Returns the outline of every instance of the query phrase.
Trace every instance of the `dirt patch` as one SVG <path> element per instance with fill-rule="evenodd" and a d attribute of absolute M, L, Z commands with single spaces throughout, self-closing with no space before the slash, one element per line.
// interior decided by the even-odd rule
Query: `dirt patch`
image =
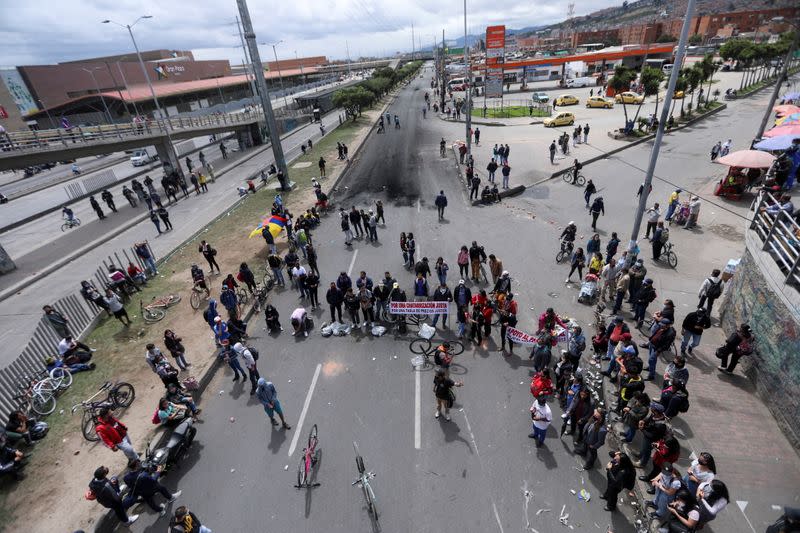
<path fill-rule="evenodd" d="M 744 233 L 738 228 L 734 226 L 726 224 L 714 224 L 709 226 L 708 227 L 709 231 L 727 240 L 734 242 L 740 242 L 744 240 Z"/>
<path fill-rule="evenodd" d="M 116 319 L 105 319 L 86 340 L 87 344 L 98 349 L 94 359 L 99 366 L 94 372 L 77 374 L 73 386 L 59 399 L 57 411 L 47 419 L 52 431 L 35 449 L 26 471 L 28 478 L 16 484 L 6 484 L 0 494 L 0 531 L 33 531 L 92 530 L 96 518 L 103 510 L 94 502 L 85 500 L 84 495 L 93 472 L 99 465 L 105 465 L 113 472 L 121 472 L 127 463 L 124 454 L 112 452 L 100 443 L 89 443 L 80 434 L 80 412 L 71 417 L 69 407 L 92 395 L 105 380 L 130 382 L 136 389 L 136 401 L 119 417 L 127 425 L 135 448 L 141 454 L 158 431 L 150 420 L 164 389 L 158 377 L 149 370 L 144 360 L 145 344 L 153 342 L 168 354 L 163 345 L 163 331 L 170 328 L 183 338 L 187 361 L 193 365 L 180 377 L 201 376 L 213 361 L 215 348 L 212 334 L 202 315 L 205 305 L 195 312 L 190 305 L 190 265 L 195 262 L 207 271 L 207 264 L 198 250 L 199 239 L 205 240 L 219 250 L 216 259 L 223 274 L 208 277 L 213 299 L 218 299 L 220 283 L 228 273 L 237 273 L 241 262 L 247 262 L 258 280 L 263 274 L 267 251 L 262 237 L 248 238 L 249 233 L 269 211 L 275 191 L 261 190 L 221 217 L 196 239 L 188 243 L 160 267 L 160 275 L 126 307 L 134 325 L 125 329 Z M 168 293 L 178 293 L 182 299 L 180 303 L 167 310 L 166 317 L 156 324 L 145 324 L 139 316 L 138 299 L 146 301 Z M 301 180 L 295 190 L 283 194 L 284 203 L 293 214 L 300 214 L 315 202 L 310 180 Z M 345 161 L 337 161 L 334 147 L 321 145 L 316 157 L 322 152 L 327 161 L 328 176 L 325 185 L 333 183 L 345 166 Z M 352 152 L 364 141 L 369 123 L 361 120 L 361 129 L 353 128 L 345 139 Z M 252 332 L 259 331 L 262 325 L 254 316 L 248 329 Z M 279 237 L 279 253 L 284 254 L 287 246 L 284 237 Z"/>

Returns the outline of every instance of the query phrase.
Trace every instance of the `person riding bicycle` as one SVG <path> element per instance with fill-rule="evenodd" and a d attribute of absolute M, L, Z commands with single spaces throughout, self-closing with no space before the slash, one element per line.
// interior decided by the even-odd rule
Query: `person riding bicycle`
<path fill-rule="evenodd" d="M 560 236 L 561 240 L 566 242 L 573 243 L 575 239 L 577 231 L 577 228 L 574 221 L 570 221 L 568 225 L 564 229 Z"/>
<path fill-rule="evenodd" d="M 71 223 L 75 223 L 74 213 L 69 207 L 65 206 L 62 209 L 62 217 L 66 220 Z"/>
<path fill-rule="evenodd" d="M 504 270 L 499 278 L 495 284 L 493 291 L 492 291 L 495 295 L 500 294 L 507 294 L 511 292 L 511 279 L 508 271 Z"/>
<path fill-rule="evenodd" d="M 205 277 L 203 270 L 196 264 L 191 264 L 191 275 L 193 283 L 193 287 L 198 287 L 204 290 L 206 294 L 206 298 L 210 296 L 210 291 L 206 284 Z"/>
<path fill-rule="evenodd" d="M 80 174 L 81 172 L 81 170 L 77 163 L 73 163 L 71 166 L 71 169 L 74 175 Z"/>
<path fill-rule="evenodd" d="M 445 154 L 446 146 L 446 142 L 444 138 L 442 136 L 442 138 L 439 144 L 440 144 L 440 152 L 443 156 Z"/>
<path fill-rule="evenodd" d="M 574 161 L 574 162 L 571 174 L 572 174 L 572 179 L 571 183 L 574 184 L 577 182 L 578 175 L 583 166 L 578 160 L 577 157 Z"/>

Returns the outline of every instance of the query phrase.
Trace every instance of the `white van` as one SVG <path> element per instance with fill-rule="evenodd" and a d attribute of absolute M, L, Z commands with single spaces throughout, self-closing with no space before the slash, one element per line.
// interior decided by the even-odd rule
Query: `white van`
<path fill-rule="evenodd" d="M 566 80 L 566 88 L 575 88 L 591 86 L 596 86 L 596 79 L 590 76 L 588 77 L 583 77 L 571 78 Z"/>
<path fill-rule="evenodd" d="M 149 150 L 146 148 L 141 148 L 135 150 L 130 158 L 130 161 L 134 167 L 142 166 L 152 162 L 158 159 L 158 155 L 151 149 Z"/>
<path fill-rule="evenodd" d="M 448 83 L 448 89 L 452 91 L 462 91 L 466 90 L 466 82 L 465 78 L 453 78 Z"/>

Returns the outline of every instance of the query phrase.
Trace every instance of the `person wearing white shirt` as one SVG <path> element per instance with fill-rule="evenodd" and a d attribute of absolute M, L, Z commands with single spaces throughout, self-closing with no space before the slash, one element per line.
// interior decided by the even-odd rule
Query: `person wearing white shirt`
<path fill-rule="evenodd" d="M 714 520 L 718 514 L 727 506 L 730 498 L 726 485 L 721 481 L 716 478 L 708 482 L 702 483 L 698 486 L 696 494 L 700 516 L 699 523 L 704 524 Z"/>
<path fill-rule="evenodd" d="M 683 478 L 684 482 L 691 493 L 695 494 L 700 484 L 711 482 L 714 478 L 716 474 L 716 466 L 713 456 L 707 452 L 702 452 L 691 464 Z"/>
<path fill-rule="evenodd" d="M 59 341 L 58 350 L 59 354 L 62 359 L 66 359 L 74 355 L 79 358 L 81 363 L 84 363 L 91 359 L 91 352 L 96 351 L 85 344 L 78 341 L 74 340 L 72 336 L 68 336 Z"/>
<path fill-rule="evenodd" d="M 297 265 L 292 268 L 292 277 L 297 283 L 297 288 L 301 298 L 305 297 L 306 291 L 305 284 L 305 280 L 307 275 L 307 271 L 303 266 L 298 263 Z"/>
<path fill-rule="evenodd" d="M 528 435 L 531 438 L 535 439 L 537 448 L 543 445 L 547 430 L 552 420 L 552 413 L 550 408 L 547 404 L 545 395 L 541 394 L 533 403 L 530 409 L 531 415 L 533 422 L 532 429 L 532 433 Z"/>
<path fill-rule="evenodd" d="M 645 214 L 647 215 L 647 223 L 645 239 L 649 239 L 650 234 L 651 230 L 654 234 L 657 227 L 657 224 L 661 215 L 660 207 L 658 203 L 654 203 L 654 205 L 646 210 Z"/>

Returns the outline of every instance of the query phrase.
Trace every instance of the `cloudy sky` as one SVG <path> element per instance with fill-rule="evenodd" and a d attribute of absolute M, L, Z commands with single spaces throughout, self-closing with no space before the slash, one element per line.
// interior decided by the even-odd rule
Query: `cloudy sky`
<path fill-rule="evenodd" d="M 0 0 L 0 42 L 4 43 L 0 56 L 0 66 L 39 64 L 129 52 L 132 46 L 126 29 L 99 22 L 105 18 L 124 24 L 130 23 L 145 14 L 154 16 L 136 25 L 134 30 L 140 49 L 191 49 L 199 59 L 228 59 L 238 63 L 242 55 L 235 23 L 238 14 L 236 0 Z M 277 47 L 279 58 L 293 58 L 295 51 L 300 55 L 325 55 L 331 58 L 344 58 L 347 40 L 352 58 L 362 55 L 382 55 L 411 49 L 411 25 L 424 46 L 430 46 L 435 36 L 440 40 L 442 28 L 451 37 L 463 34 L 462 2 L 458 0 L 300 0 L 292 1 L 249 0 L 249 8 L 259 42 L 285 41 Z M 505 24 L 509 29 L 557 22 L 565 18 L 568 0 L 507 0 L 501 3 L 488 0 L 468 0 L 468 21 L 470 33 L 482 33 L 488 24 Z M 577 16 L 622 2 L 615 0 L 594 0 L 575 4 Z M 261 47 L 262 61 L 273 57 L 270 47 Z"/>

